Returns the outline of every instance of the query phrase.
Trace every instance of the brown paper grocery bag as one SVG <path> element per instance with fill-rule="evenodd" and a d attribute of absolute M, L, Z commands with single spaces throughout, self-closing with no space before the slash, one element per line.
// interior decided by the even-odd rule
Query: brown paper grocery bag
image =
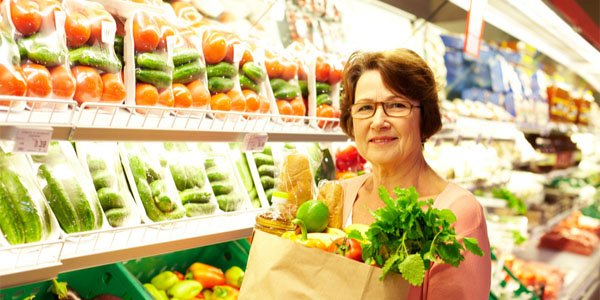
<path fill-rule="evenodd" d="M 396 273 L 390 273 L 383 281 L 379 281 L 382 271 L 378 268 L 318 249 L 310 248 L 289 240 L 257 230 L 254 236 L 250 252 L 246 271 L 239 296 L 240 300 L 251 299 L 355 299 L 359 300 L 374 299 L 392 299 L 397 300 L 406 299 L 409 288 L 409 283 Z"/>

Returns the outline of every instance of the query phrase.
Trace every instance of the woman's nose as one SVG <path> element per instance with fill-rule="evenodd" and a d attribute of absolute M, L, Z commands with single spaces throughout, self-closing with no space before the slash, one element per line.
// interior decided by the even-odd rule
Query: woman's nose
<path fill-rule="evenodd" d="M 384 111 L 383 105 L 376 105 L 375 109 L 376 109 L 374 114 L 372 118 L 372 121 L 371 128 L 376 129 L 380 129 L 385 128 L 389 126 L 389 124 L 386 119 L 387 117 Z"/>

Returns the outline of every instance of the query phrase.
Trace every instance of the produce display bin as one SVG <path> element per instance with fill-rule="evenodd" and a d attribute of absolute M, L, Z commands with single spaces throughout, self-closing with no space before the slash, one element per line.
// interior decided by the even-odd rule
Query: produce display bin
<path fill-rule="evenodd" d="M 117 263 L 60 274 L 58 276 L 58 281 L 66 281 L 71 288 L 87 299 L 91 299 L 97 295 L 102 294 L 111 294 L 127 300 L 152 299 L 145 291 L 142 286 L 132 281 L 129 276 L 129 273 L 121 263 Z M 54 299 L 51 291 L 52 281 L 41 282 L 0 290 L 0 300 L 24 299 L 29 296 L 35 295 L 35 300 L 49 300 Z"/>
<path fill-rule="evenodd" d="M 250 243 L 244 239 L 224 243 L 170 253 L 162 255 L 131 260 L 123 263 L 130 278 L 128 280 L 132 283 L 136 283 L 140 289 L 143 283 L 148 283 L 156 275 L 166 270 L 177 271 L 185 274 L 186 269 L 194 262 L 199 262 L 211 265 L 221 269 L 224 271 L 233 266 L 237 266 L 245 270 L 250 249 Z"/>

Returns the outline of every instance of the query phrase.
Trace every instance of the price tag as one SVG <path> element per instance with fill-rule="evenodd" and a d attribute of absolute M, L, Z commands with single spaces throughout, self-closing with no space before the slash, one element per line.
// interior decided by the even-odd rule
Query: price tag
<path fill-rule="evenodd" d="M 473 57 L 478 58 L 483 33 L 484 23 L 483 17 L 485 8 L 487 4 L 487 0 L 471 0 L 470 7 L 468 12 L 464 46 L 463 51 L 472 55 Z"/>
<path fill-rule="evenodd" d="M 242 142 L 241 151 L 245 152 L 247 151 L 256 152 L 263 151 L 265 146 L 268 139 L 268 135 L 265 133 L 248 133 L 250 134 L 246 134 Z"/>
<path fill-rule="evenodd" d="M 116 27 L 115 23 L 112 22 L 102 21 L 101 25 L 102 31 L 101 29 L 102 36 L 101 38 L 103 43 L 105 43 L 109 45 L 114 45 L 114 40 L 116 31 Z"/>
<path fill-rule="evenodd" d="M 34 154 L 46 154 L 49 146 L 52 135 L 53 129 L 51 128 L 16 128 L 14 140 L 13 152 L 29 153 Z"/>

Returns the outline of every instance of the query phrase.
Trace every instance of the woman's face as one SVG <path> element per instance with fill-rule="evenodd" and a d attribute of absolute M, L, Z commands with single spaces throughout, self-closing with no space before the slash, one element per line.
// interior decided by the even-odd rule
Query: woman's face
<path fill-rule="evenodd" d="M 420 108 L 412 108 L 411 112 L 405 117 L 390 117 L 385 114 L 382 105 L 376 104 L 374 116 L 364 119 L 353 119 L 353 127 L 355 140 L 359 153 L 375 166 L 381 166 L 385 168 L 392 168 L 416 158 L 421 155 Z M 417 106 L 418 102 L 396 95 L 385 86 L 378 70 L 369 70 L 361 75 L 356 86 L 354 103 L 371 102 L 406 101 Z"/>

